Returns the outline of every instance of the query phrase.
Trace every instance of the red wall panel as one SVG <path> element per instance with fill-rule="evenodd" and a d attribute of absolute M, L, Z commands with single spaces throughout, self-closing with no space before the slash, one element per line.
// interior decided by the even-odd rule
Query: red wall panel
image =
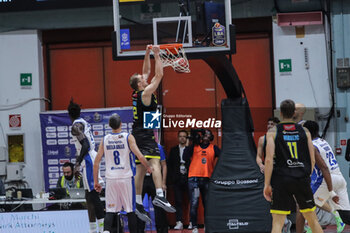
<path fill-rule="evenodd" d="M 84 108 L 100 108 L 105 106 L 104 101 L 103 61 L 102 54 L 102 48 L 74 48 L 70 49 L 52 49 L 50 52 L 51 83 L 52 105 L 53 110 L 59 110 L 66 109 L 71 97 Z"/>
<path fill-rule="evenodd" d="M 112 56 L 112 47 L 104 47 L 104 65 L 105 83 L 105 87 L 106 107 L 112 107 L 131 106 L 132 104 L 131 98 L 132 90 L 129 84 L 129 79 L 132 74 L 136 73 L 142 73 L 143 60 L 116 61 L 113 61 Z"/>

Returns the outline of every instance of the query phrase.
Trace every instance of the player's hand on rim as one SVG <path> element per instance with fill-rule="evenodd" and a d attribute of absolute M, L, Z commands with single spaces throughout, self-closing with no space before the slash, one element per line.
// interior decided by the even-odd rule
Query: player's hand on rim
<path fill-rule="evenodd" d="M 159 54 L 160 53 L 160 49 L 159 45 L 154 45 L 152 46 L 152 50 L 155 54 Z"/>
<path fill-rule="evenodd" d="M 271 202 L 272 198 L 272 189 L 271 185 L 266 186 L 265 184 L 263 194 L 265 198 L 267 201 Z"/>

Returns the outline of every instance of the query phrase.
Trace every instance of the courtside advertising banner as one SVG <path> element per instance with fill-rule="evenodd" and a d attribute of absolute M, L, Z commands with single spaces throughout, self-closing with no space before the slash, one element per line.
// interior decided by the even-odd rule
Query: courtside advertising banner
<path fill-rule="evenodd" d="M 71 127 L 72 123 L 68 115 L 68 111 L 49 111 L 47 112 L 40 113 L 43 160 L 43 164 L 45 184 L 45 190 L 47 191 L 51 188 L 55 188 L 58 180 L 60 176 L 63 176 L 62 167 L 65 162 L 71 162 L 75 165 L 76 155 L 76 151 L 73 138 L 71 132 Z M 108 124 L 108 120 L 113 113 L 119 114 L 122 120 L 122 131 L 127 132 L 131 132 L 132 126 L 132 119 L 133 115 L 132 111 L 132 107 L 124 107 L 120 108 L 94 109 L 82 110 L 81 117 L 87 121 L 91 126 L 95 142 L 95 150 L 97 151 L 100 143 L 105 135 L 111 132 L 111 129 Z M 104 158 L 100 165 L 101 175 L 104 179 L 105 169 Z"/>

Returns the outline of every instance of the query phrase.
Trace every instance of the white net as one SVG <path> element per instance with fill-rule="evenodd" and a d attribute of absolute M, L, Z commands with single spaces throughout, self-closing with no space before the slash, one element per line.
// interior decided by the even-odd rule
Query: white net
<path fill-rule="evenodd" d="M 179 48 L 174 47 L 172 48 L 167 48 L 161 49 L 160 56 L 163 66 L 164 67 L 171 66 L 176 71 L 182 73 L 189 73 L 190 71 L 189 67 L 189 63 L 183 48 L 179 47 Z"/>

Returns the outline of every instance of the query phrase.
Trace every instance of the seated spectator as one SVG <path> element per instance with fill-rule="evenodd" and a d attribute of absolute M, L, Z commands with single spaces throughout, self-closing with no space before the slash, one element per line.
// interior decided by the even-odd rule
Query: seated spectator
<path fill-rule="evenodd" d="M 65 188 L 67 189 L 67 193 L 69 196 L 69 189 L 74 188 L 83 188 L 83 183 L 81 179 L 76 179 L 76 178 L 73 173 L 74 169 L 74 165 L 72 163 L 68 162 L 66 162 L 63 166 L 62 168 L 64 176 L 60 177 L 57 183 L 57 187 L 60 188 Z"/>
<path fill-rule="evenodd" d="M 62 168 L 63 172 L 64 175 L 60 177 L 57 183 L 56 187 L 59 188 L 66 188 L 67 194 L 68 198 L 69 196 L 69 190 L 75 188 L 84 188 L 83 186 L 83 182 L 81 178 L 77 179 L 76 178 L 73 173 L 74 169 L 74 165 L 70 162 L 66 162 L 63 166 Z M 57 205 L 58 204 L 51 205 L 48 209 L 52 210 L 59 209 L 85 209 L 84 205 L 81 203 L 64 203 Z"/>

